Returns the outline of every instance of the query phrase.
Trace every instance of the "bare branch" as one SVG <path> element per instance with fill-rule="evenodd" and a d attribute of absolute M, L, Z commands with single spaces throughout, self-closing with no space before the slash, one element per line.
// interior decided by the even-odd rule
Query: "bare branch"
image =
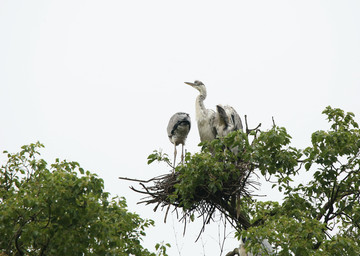
<path fill-rule="evenodd" d="M 161 175 L 150 179 L 148 180 L 141 180 L 132 178 L 122 177 L 118 177 L 118 179 L 130 181 L 132 181 L 144 183 L 148 183 L 155 180 L 160 180 L 164 178 L 166 175 L 167 177 L 166 173 L 165 175 Z"/>
<path fill-rule="evenodd" d="M 277 126 L 276 125 L 274 119 L 274 117 L 272 117 L 273 127 Z"/>
<path fill-rule="evenodd" d="M 245 119 L 246 131 L 247 134 L 250 134 L 251 131 L 258 131 L 261 126 L 261 123 L 259 123 L 257 127 L 253 129 L 250 129 L 248 128 L 247 115 L 245 115 Z"/>

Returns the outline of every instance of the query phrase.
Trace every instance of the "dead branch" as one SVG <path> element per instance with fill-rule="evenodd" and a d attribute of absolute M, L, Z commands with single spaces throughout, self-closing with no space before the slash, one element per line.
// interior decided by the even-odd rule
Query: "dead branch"
<path fill-rule="evenodd" d="M 212 168 L 212 165 L 199 170 L 204 172 L 201 177 L 207 177 L 198 182 L 191 183 L 191 196 L 186 191 L 187 186 L 186 181 L 191 182 L 193 173 L 190 171 L 188 174 L 185 162 L 185 168 L 176 168 L 172 172 L 147 180 L 142 180 L 124 177 L 118 177 L 123 180 L 139 182 L 141 188 L 129 187 L 136 192 L 145 195 L 138 204 L 142 203 L 147 205 L 154 204 L 154 211 L 160 210 L 165 210 L 164 220 L 165 224 L 170 208 L 173 207 L 177 214 L 177 218 L 184 223 L 184 234 L 186 230 L 186 224 L 196 216 L 202 218 L 203 223 L 197 240 L 204 231 L 207 224 L 214 220 L 214 214 L 218 212 L 238 231 L 244 230 L 252 226 L 247 216 L 242 212 L 242 208 L 247 201 L 254 195 L 253 190 L 259 188 L 259 183 L 251 178 L 257 168 L 256 164 L 250 162 L 240 158 L 236 159 L 224 157 L 220 157 L 217 161 L 216 168 L 222 167 L 222 170 L 214 172 L 205 170 L 207 168 Z M 255 138 L 257 132 L 260 132 L 261 122 L 255 129 L 249 129 L 246 114 L 245 116 L 246 134 L 248 135 L 255 130 Z M 178 208 L 181 210 L 179 215 Z M 219 183 L 213 182 L 218 180 Z"/>
<path fill-rule="evenodd" d="M 118 179 L 126 180 L 128 181 L 132 181 L 144 183 L 148 183 L 155 180 L 159 180 L 163 179 L 166 175 L 165 173 L 165 175 L 161 175 L 150 179 L 148 180 L 141 180 L 132 178 L 122 177 L 118 177 Z"/>
<path fill-rule="evenodd" d="M 232 175 L 227 181 L 222 183 L 222 189 L 214 192 L 208 186 L 208 184 L 199 184 L 195 193 L 191 199 L 191 208 L 183 209 L 183 199 L 180 195 L 176 193 L 176 186 L 181 182 L 180 173 L 176 171 L 150 179 L 146 181 L 129 178 L 120 178 L 126 180 L 139 182 L 141 189 L 136 188 L 132 186 L 130 187 L 133 191 L 145 195 L 138 204 L 143 203 L 147 205 L 154 204 L 155 206 L 153 210 L 156 211 L 160 208 L 165 211 L 164 222 L 166 221 L 170 207 L 174 207 L 174 211 L 178 213 L 177 209 L 180 208 L 183 213 L 177 218 L 184 223 L 184 234 L 186 230 L 186 224 L 192 218 L 191 216 L 195 214 L 203 218 L 203 224 L 196 241 L 205 230 L 205 226 L 211 222 L 216 211 L 220 212 L 225 218 L 236 230 L 248 229 L 251 225 L 248 219 L 238 211 L 238 206 L 241 200 L 252 196 L 252 189 L 257 189 L 259 183 L 251 179 L 255 166 L 248 163 L 239 161 L 233 163 L 236 167 L 236 174 Z M 223 170 L 226 172 L 231 170 Z M 190 199 L 186 198 L 187 202 Z"/>
<path fill-rule="evenodd" d="M 245 115 L 245 119 L 246 133 L 247 134 L 248 134 L 249 136 L 250 132 L 255 131 L 257 132 L 261 126 L 261 123 L 257 124 L 259 125 L 253 129 L 250 129 L 248 128 L 247 115 Z"/>

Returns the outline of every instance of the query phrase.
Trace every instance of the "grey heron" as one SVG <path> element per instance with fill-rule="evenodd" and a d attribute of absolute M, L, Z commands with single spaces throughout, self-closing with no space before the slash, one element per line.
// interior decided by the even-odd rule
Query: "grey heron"
<path fill-rule="evenodd" d="M 204 103 L 205 98 L 206 100 L 207 93 L 205 85 L 199 80 L 195 80 L 194 84 L 190 82 L 184 82 L 187 84 L 198 90 L 201 93 L 197 96 L 195 105 L 196 107 L 196 118 L 201 142 L 207 141 L 211 141 L 217 137 L 222 137 L 233 131 L 238 130 L 243 128 L 240 116 L 238 114 L 232 106 L 227 106 L 217 105 L 217 112 L 210 109 L 206 109 Z"/>
<path fill-rule="evenodd" d="M 184 145 L 189 132 L 191 127 L 191 120 L 189 114 L 181 112 L 178 112 L 173 115 L 170 119 L 167 127 L 167 131 L 169 139 L 174 145 L 174 166 L 173 166 L 175 169 L 175 166 L 177 151 L 176 149 L 177 145 L 182 144 L 182 153 L 181 158 L 183 163 L 184 153 Z"/>
<path fill-rule="evenodd" d="M 195 81 L 194 83 L 189 82 L 185 82 L 185 84 L 187 84 L 198 90 L 201 93 L 197 96 L 195 105 L 196 107 L 196 118 L 201 142 L 207 141 L 211 141 L 216 138 L 216 130 L 214 124 L 215 117 L 215 113 L 214 111 L 210 109 L 206 109 L 204 105 L 204 100 L 206 99 L 207 93 L 205 85 L 200 81 L 196 80 Z"/>

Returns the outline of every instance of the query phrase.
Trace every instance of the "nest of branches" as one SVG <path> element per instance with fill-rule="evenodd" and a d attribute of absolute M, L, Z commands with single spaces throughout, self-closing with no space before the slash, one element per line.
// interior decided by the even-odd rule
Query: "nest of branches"
<path fill-rule="evenodd" d="M 184 233 L 186 228 L 186 221 L 193 218 L 195 212 L 198 216 L 203 218 L 203 227 L 199 235 L 204 229 L 206 224 L 213 220 L 216 210 L 223 214 L 228 221 L 238 230 L 250 228 L 250 224 L 248 218 L 242 214 L 242 207 L 247 200 L 251 200 L 252 192 L 257 188 L 258 183 L 250 178 L 255 168 L 250 163 L 240 162 L 236 162 L 228 163 L 225 162 L 216 164 L 224 168 L 217 174 L 211 170 L 212 166 L 207 169 L 203 169 L 200 175 L 205 178 L 192 187 L 190 192 L 186 191 L 182 191 L 187 185 L 189 179 L 197 179 L 190 173 L 185 173 L 191 163 L 186 163 L 179 166 L 171 173 L 159 176 L 147 181 L 131 180 L 140 182 L 141 189 L 130 187 L 133 191 L 146 195 L 139 203 L 144 203 L 148 205 L 155 205 L 154 210 L 155 212 L 159 207 L 166 210 L 164 221 L 166 220 L 171 205 L 179 217 L 178 209 L 182 209 L 180 219 L 185 222 Z M 224 172 L 228 174 L 226 178 L 224 178 Z"/>
<path fill-rule="evenodd" d="M 258 188 L 258 182 L 251 178 L 256 166 L 250 162 L 244 161 L 241 157 L 241 147 L 229 147 L 223 139 L 214 141 L 208 145 L 208 149 L 193 155 L 188 154 L 185 158 L 185 162 L 172 169 L 170 173 L 155 177 L 147 181 L 120 177 L 120 179 L 135 181 L 139 182 L 141 188 L 129 187 L 134 191 L 146 196 L 138 203 L 143 203 L 147 205 L 155 205 L 154 211 L 157 211 L 159 207 L 166 210 L 164 221 L 166 220 L 171 205 L 179 218 L 179 208 L 181 211 L 180 220 L 184 220 L 185 223 L 184 232 L 186 228 L 186 221 L 189 219 L 193 220 L 195 214 L 203 218 L 203 227 L 199 235 L 204 229 L 205 225 L 214 219 L 214 215 L 217 209 L 237 230 L 247 229 L 251 226 L 248 217 L 243 214 L 244 209 L 253 195 L 253 191 Z M 153 160 L 149 162 L 156 160 L 166 162 L 171 166 L 169 159 L 163 156 L 161 152 L 157 152 L 152 155 Z M 250 130 L 246 128 L 247 136 L 251 131 L 259 129 L 260 124 L 257 128 Z"/>

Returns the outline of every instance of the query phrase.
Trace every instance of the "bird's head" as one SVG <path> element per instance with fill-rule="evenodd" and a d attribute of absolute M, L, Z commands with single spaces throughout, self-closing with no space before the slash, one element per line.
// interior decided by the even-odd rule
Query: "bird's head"
<path fill-rule="evenodd" d="M 201 94 L 205 93 L 206 95 L 206 88 L 204 84 L 200 81 L 199 80 L 195 80 L 192 84 L 192 82 L 185 82 L 185 84 L 187 84 L 198 90 Z"/>

